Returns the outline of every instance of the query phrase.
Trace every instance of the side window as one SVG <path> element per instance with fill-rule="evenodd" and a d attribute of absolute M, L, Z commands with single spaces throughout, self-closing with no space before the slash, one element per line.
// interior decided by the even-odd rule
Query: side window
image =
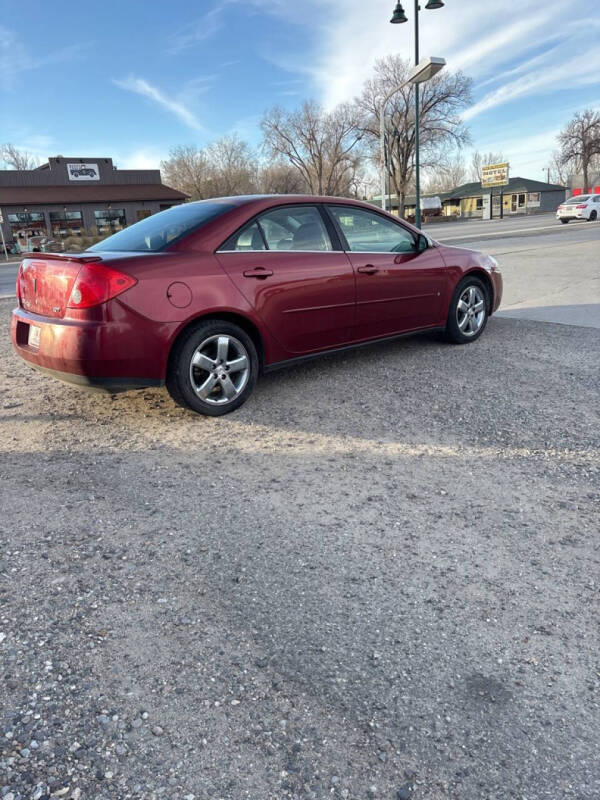
<path fill-rule="evenodd" d="M 330 210 L 338 223 L 347 240 L 350 251 L 359 252 L 394 252 L 398 253 L 415 252 L 415 239 L 412 233 L 401 225 L 390 220 L 378 214 L 348 206 L 329 206 Z"/>
<path fill-rule="evenodd" d="M 319 211 L 315 206 L 283 206 L 264 213 L 259 217 L 258 221 L 266 239 L 269 250 L 312 251 L 329 251 L 333 250 L 330 238 Z"/>
<path fill-rule="evenodd" d="M 266 250 L 262 234 L 256 222 L 254 222 L 232 236 L 224 243 L 220 250 L 225 251 L 257 251 Z"/>

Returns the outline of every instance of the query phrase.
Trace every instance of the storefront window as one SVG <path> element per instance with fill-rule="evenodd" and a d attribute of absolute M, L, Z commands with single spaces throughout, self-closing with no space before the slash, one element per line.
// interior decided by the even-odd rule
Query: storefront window
<path fill-rule="evenodd" d="M 136 216 L 138 221 L 150 217 L 152 212 L 148 209 L 138 209 L 136 212 Z"/>
<path fill-rule="evenodd" d="M 7 218 L 14 238 L 19 231 L 26 231 L 31 236 L 46 235 L 47 233 L 44 216 L 43 212 L 21 212 L 17 213 L 8 213 Z"/>
<path fill-rule="evenodd" d="M 94 211 L 95 224 L 100 235 L 109 234 L 113 233 L 126 227 L 125 213 L 124 209 L 107 209 L 103 210 L 98 210 Z"/>
<path fill-rule="evenodd" d="M 83 231 L 82 228 L 82 212 L 78 211 L 51 211 L 49 214 L 51 228 L 54 236 L 58 236 L 81 235 Z"/>

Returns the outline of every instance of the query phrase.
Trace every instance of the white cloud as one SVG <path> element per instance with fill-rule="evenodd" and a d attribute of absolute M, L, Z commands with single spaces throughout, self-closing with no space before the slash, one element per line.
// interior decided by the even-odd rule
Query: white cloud
<path fill-rule="evenodd" d="M 123 89 L 140 95 L 148 99 L 174 115 L 188 127 L 198 132 L 204 132 L 204 127 L 193 113 L 181 99 L 172 99 L 168 97 L 156 87 L 152 85 L 142 78 L 137 78 L 132 76 L 124 80 L 114 80 L 113 83 Z"/>
<path fill-rule="evenodd" d="M 165 160 L 169 155 L 160 149 L 149 146 L 141 148 L 121 155 L 113 155 L 113 161 L 119 169 L 159 169 L 161 161 Z"/>
<path fill-rule="evenodd" d="M 172 54 L 177 54 L 206 40 L 214 36 L 223 27 L 225 9 L 237 0 L 222 0 L 195 22 L 183 26 L 169 36 L 168 39 L 169 45 L 168 52 Z"/>
<path fill-rule="evenodd" d="M 576 57 L 585 75 L 577 78 L 579 84 L 600 80 L 597 65 L 597 45 L 600 23 L 592 13 L 581 9 L 577 18 L 573 19 L 572 4 L 559 0 L 523 0 L 509 11 L 505 0 L 488 0 L 477 2 L 449 2 L 440 10 L 422 12 L 420 16 L 421 55 L 445 56 L 450 70 L 462 69 L 475 78 L 476 86 L 500 82 L 503 71 L 509 84 L 499 85 L 492 105 L 508 102 L 514 97 L 542 91 L 561 75 L 563 84 L 568 73 L 570 79 L 573 72 L 569 65 Z M 286 21 L 308 29 L 314 44 L 311 50 L 294 53 L 278 51 L 275 43 L 262 55 L 284 69 L 310 77 L 321 100 L 328 107 L 351 99 L 359 93 L 376 60 L 390 53 L 397 53 L 408 59 L 414 59 L 414 15 L 412 3 L 405 4 L 409 24 L 389 25 L 393 0 L 306 0 L 302 3 L 287 3 L 280 0 L 246 0 L 245 5 L 253 5 Z M 516 94 L 517 87 L 509 79 L 523 73 L 528 86 Z M 491 108 L 492 98 L 486 98 L 486 108 Z M 544 77 L 536 73 L 544 71 L 553 73 Z"/>

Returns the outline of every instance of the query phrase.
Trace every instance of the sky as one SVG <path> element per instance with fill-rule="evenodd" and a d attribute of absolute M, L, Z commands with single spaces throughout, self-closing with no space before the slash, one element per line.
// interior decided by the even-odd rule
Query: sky
<path fill-rule="evenodd" d="M 414 2 L 404 1 L 408 24 L 389 25 L 395 0 L 123 0 L 98 3 L 61 0 L 0 0 L 0 142 L 11 142 L 43 160 L 50 155 L 112 157 L 119 168 L 156 168 L 176 144 L 204 145 L 223 135 L 236 133 L 253 145 L 259 144 L 262 112 L 276 104 L 291 110 L 312 97 L 328 108 L 356 97 L 377 59 L 392 53 L 414 58 Z M 448 70 L 465 72 L 474 79 L 474 101 L 464 114 L 473 143 L 466 151 L 501 151 L 511 164 L 511 175 L 542 180 L 556 143 L 556 135 L 574 113 L 586 107 L 600 107 L 600 18 L 597 0 L 446 0 L 444 8 L 420 12 L 421 56 L 444 56 Z"/>

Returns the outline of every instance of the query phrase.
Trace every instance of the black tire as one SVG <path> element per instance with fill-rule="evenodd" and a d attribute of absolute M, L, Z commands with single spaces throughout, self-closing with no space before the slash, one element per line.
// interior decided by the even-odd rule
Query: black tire
<path fill-rule="evenodd" d="M 570 220 L 568 219 L 561 218 L 560 221 L 563 224 L 568 224 Z"/>
<path fill-rule="evenodd" d="M 236 324 L 223 320 L 214 319 L 201 322 L 187 330 L 176 343 L 170 355 L 166 383 L 168 391 L 175 402 L 200 414 L 220 417 L 238 408 L 247 400 L 255 385 L 259 369 L 259 362 L 256 347 L 246 332 Z M 227 361 L 227 355 L 222 366 L 218 366 L 218 348 L 222 339 L 228 339 L 229 354 L 240 356 Z M 193 357 L 210 360 L 214 351 L 214 366 L 207 369 L 202 366 L 192 366 Z M 242 378 L 241 373 L 246 371 L 240 368 L 229 372 L 228 364 L 241 363 L 244 355 L 247 359 L 247 373 Z M 239 390 L 231 400 L 226 399 L 226 386 L 233 386 Z M 198 391 L 207 386 L 212 387 L 206 399 L 201 398 Z M 231 383 L 232 379 L 239 382 L 239 388 Z M 229 380 L 229 384 L 221 382 L 220 377 Z M 221 370 L 228 370 L 221 375 Z"/>
<path fill-rule="evenodd" d="M 597 214 L 596 210 L 593 210 L 590 214 L 589 220 L 587 220 L 592 222 L 597 220 Z"/>
<path fill-rule="evenodd" d="M 483 332 L 486 326 L 489 314 L 489 290 L 483 281 L 475 276 L 466 276 L 457 284 L 450 303 L 445 334 L 448 341 L 458 344 L 466 344 L 475 341 Z M 471 330 L 471 323 L 468 321 L 466 331 L 459 326 L 459 304 L 472 287 L 475 292 L 475 297 L 481 299 L 483 306 L 477 313 L 473 312 L 474 325 L 478 325 L 476 330 Z M 460 315 L 463 319 L 466 313 L 461 312 Z M 483 314 L 479 320 L 479 313 Z M 474 309 L 480 305 L 477 303 Z"/>

